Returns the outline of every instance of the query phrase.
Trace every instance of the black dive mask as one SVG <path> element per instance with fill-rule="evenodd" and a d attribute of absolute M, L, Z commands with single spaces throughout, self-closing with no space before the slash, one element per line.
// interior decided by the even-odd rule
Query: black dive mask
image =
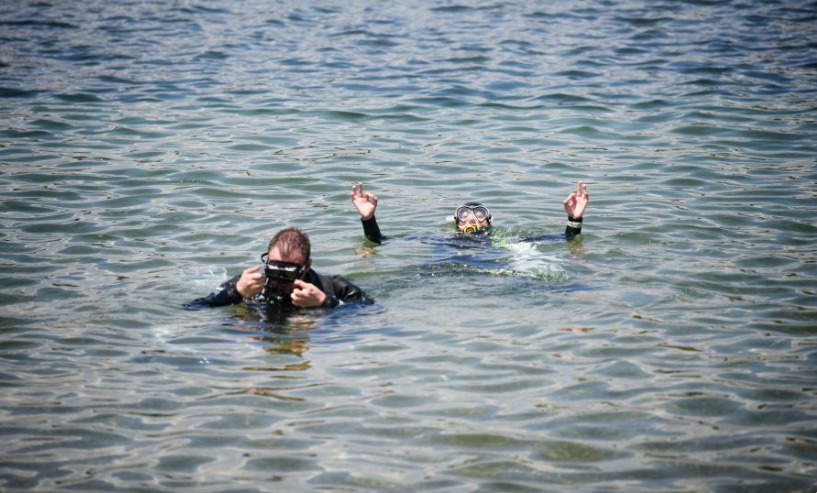
<path fill-rule="evenodd" d="M 279 303 L 291 302 L 290 295 L 295 280 L 302 278 L 308 268 L 304 266 L 296 263 L 280 261 L 269 261 L 267 252 L 260 257 L 265 262 L 264 273 L 266 278 L 265 287 L 262 295 L 268 302 Z"/>

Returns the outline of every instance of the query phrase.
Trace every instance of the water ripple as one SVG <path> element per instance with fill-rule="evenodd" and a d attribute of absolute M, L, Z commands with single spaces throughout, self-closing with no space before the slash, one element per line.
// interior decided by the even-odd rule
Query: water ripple
<path fill-rule="evenodd" d="M 0 116 L 0 263 L 5 271 L 0 296 L 0 425 L 5 441 L 1 489 L 42 490 L 264 491 L 317 489 L 495 491 L 552 489 L 630 491 L 806 490 L 814 487 L 815 348 L 814 103 L 815 7 L 809 2 L 750 3 L 722 1 L 459 4 L 414 0 L 384 9 L 374 2 L 183 4 L 163 0 L 149 4 L 98 2 L 27 3 L 0 8 Z M 271 232 L 287 225 L 302 226 L 311 234 L 317 271 L 344 274 L 376 297 L 376 305 L 279 318 L 249 306 L 187 312 L 181 305 L 256 262 Z M 473 197 L 490 204 L 497 228 L 495 248 L 466 249 L 451 238 L 451 207 Z M 364 243 L 348 189 L 360 179 L 379 196 L 378 219 L 390 241 L 379 247 Z M 565 229 L 561 202 L 580 179 L 588 181 L 592 197 L 582 237 L 568 245 L 556 237 Z M 521 239 L 545 234 L 535 246 Z"/>

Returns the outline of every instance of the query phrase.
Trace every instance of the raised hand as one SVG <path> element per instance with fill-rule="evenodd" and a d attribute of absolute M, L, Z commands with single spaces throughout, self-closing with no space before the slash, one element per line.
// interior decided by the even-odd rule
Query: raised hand
<path fill-rule="evenodd" d="M 586 185 L 582 181 L 578 181 L 576 192 L 570 194 L 563 202 L 564 208 L 569 217 L 576 218 L 576 219 L 581 218 L 589 201 L 589 196 Z"/>
<path fill-rule="evenodd" d="M 377 206 L 378 200 L 376 196 L 368 191 L 364 193 L 362 181 L 357 186 L 353 186 L 351 196 L 352 201 L 360 214 L 363 220 L 367 220 L 374 216 Z"/>

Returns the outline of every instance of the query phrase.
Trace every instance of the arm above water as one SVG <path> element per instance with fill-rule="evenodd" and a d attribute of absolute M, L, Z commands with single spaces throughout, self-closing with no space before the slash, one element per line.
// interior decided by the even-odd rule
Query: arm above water
<path fill-rule="evenodd" d="M 362 289 L 341 276 L 336 275 L 332 276 L 319 275 L 320 288 L 326 295 L 325 301 L 321 305 L 328 308 L 334 308 L 342 304 L 350 303 L 369 304 L 374 303 L 374 299 L 365 293 Z"/>
<path fill-rule="evenodd" d="M 254 266 L 244 270 L 241 275 L 238 275 L 222 283 L 218 290 L 205 297 L 197 299 L 184 305 L 187 309 L 196 309 L 210 307 L 216 307 L 235 304 L 239 303 L 245 299 L 251 298 L 259 294 L 263 291 L 265 280 L 264 276 L 260 271 L 261 266 Z"/>
<path fill-rule="evenodd" d="M 376 221 L 375 216 L 378 200 L 376 196 L 370 192 L 364 192 L 363 184 L 361 181 L 357 186 L 353 186 L 351 195 L 351 199 L 360 214 L 365 237 L 374 243 L 381 244 L 383 238 Z"/>
<path fill-rule="evenodd" d="M 571 193 L 563 202 L 564 208 L 568 216 L 568 220 L 565 232 L 565 236 L 568 241 L 581 234 L 583 215 L 589 201 L 589 196 L 586 185 L 582 181 L 578 181 L 576 192 Z"/>
<path fill-rule="evenodd" d="M 207 296 L 196 299 L 191 302 L 184 304 L 184 308 L 195 310 L 204 308 L 217 307 L 240 303 L 244 298 L 238 293 L 237 286 L 240 276 L 236 276 L 221 284 L 219 288 Z"/>

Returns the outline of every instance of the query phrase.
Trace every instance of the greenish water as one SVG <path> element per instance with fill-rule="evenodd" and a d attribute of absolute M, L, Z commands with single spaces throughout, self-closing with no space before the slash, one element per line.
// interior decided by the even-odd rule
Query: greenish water
<path fill-rule="evenodd" d="M 815 268 L 817 4 L 808 1 L 512 2 L 344 2 L 70 1 L 24 2 L 0 6 L 0 310 L 0 488 L 4 491 L 508 491 L 813 492 L 817 481 L 817 272 Z M 343 274 L 376 298 L 376 305 L 306 313 L 275 322 L 244 306 L 191 312 L 181 307 L 257 261 L 273 232 L 291 224 L 310 233 L 317 272 Z M 488 203 L 502 236 L 496 247 L 452 247 L 452 210 L 471 198 Z M 562 201 L 579 179 L 587 181 L 591 199 L 580 239 L 524 243 L 522 238 L 564 231 Z M 360 179 L 380 197 L 377 218 L 389 241 L 379 247 L 366 243 L 348 192 Z"/>

